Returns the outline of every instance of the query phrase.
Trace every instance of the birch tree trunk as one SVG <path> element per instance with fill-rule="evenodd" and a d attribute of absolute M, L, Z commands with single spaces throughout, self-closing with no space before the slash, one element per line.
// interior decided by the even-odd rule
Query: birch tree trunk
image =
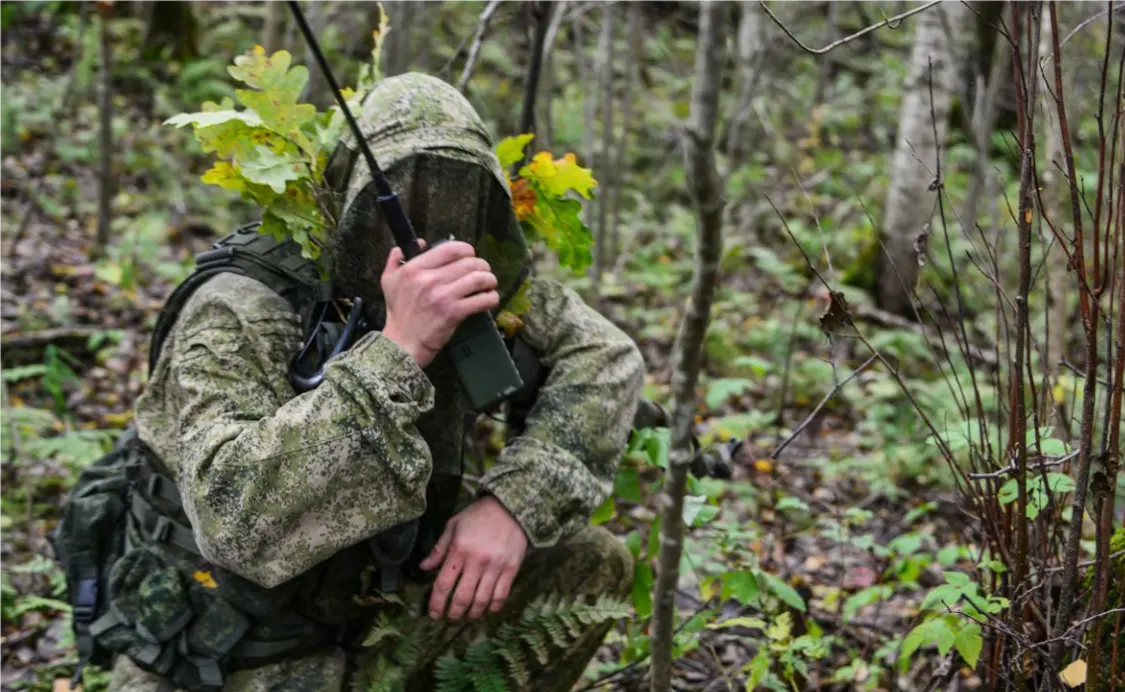
<path fill-rule="evenodd" d="M 109 30 L 109 24 L 113 11 L 113 2 L 98 3 L 100 43 L 99 73 L 97 89 L 99 108 L 99 142 L 100 154 L 99 171 L 97 231 L 94 245 L 91 251 L 91 259 L 103 257 L 110 238 L 111 208 L 113 193 L 112 166 L 113 152 L 112 129 L 112 42 Z"/>
<path fill-rule="evenodd" d="M 537 135 L 542 149 L 552 149 L 553 133 L 553 110 L 554 70 L 551 56 L 554 43 L 562 21 L 566 14 L 569 3 L 565 0 L 559 0 L 555 5 L 544 43 L 541 68 L 542 74 L 542 97 L 539 101 L 540 107 L 540 114 L 537 119 L 542 125 L 542 133 Z"/>
<path fill-rule="evenodd" d="M 263 34 L 263 45 L 267 52 L 271 54 L 282 48 L 282 37 L 285 27 L 285 16 L 287 9 L 283 2 L 276 0 L 270 0 L 266 3 L 267 9 Z"/>
<path fill-rule="evenodd" d="M 605 2 L 604 7 L 603 19 L 597 52 L 598 66 L 598 88 L 595 93 L 599 93 L 603 98 L 601 112 L 601 144 L 595 170 L 601 171 L 601 177 L 607 181 L 607 188 L 611 187 L 615 172 L 610 169 L 613 139 L 613 97 L 614 91 L 613 68 L 614 46 L 613 36 L 615 12 L 615 2 Z M 609 205 L 608 194 L 599 194 L 597 204 L 598 216 L 595 238 L 594 261 L 594 294 L 600 302 L 600 285 L 606 259 L 606 246 Z M 593 126 L 588 122 L 587 127 Z"/>
<path fill-rule="evenodd" d="M 697 44 L 690 119 L 683 133 L 686 178 L 698 216 L 697 231 L 698 240 L 691 295 L 674 350 L 672 369 L 673 404 L 670 461 L 661 498 L 664 506 L 657 574 L 653 597 L 651 692 L 669 692 L 671 683 L 672 646 L 676 588 L 684 537 L 683 508 L 687 474 L 691 455 L 691 436 L 696 405 L 695 391 L 701 366 L 703 344 L 709 322 L 722 248 L 721 221 L 723 207 L 722 186 L 716 168 L 714 152 L 716 124 L 725 58 L 728 3 L 705 2 L 700 5 L 700 25 Z"/>
<path fill-rule="evenodd" d="M 960 3 L 941 3 L 918 15 L 909 75 L 905 81 L 890 182 L 884 208 L 883 229 L 887 253 L 880 255 L 877 276 L 877 303 L 880 308 L 908 317 L 912 316 L 912 297 L 920 272 L 920 258 L 924 257 L 928 231 L 938 190 L 930 189 L 937 158 L 945 142 L 956 76 L 954 51 L 943 25 L 942 13 L 955 36 L 965 11 Z M 932 103 L 930 79 L 932 65 Z"/>

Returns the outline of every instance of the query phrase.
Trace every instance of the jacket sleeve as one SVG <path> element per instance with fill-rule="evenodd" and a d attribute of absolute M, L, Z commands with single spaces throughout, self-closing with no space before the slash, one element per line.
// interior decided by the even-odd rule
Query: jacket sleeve
<path fill-rule="evenodd" d="M 593 512 L 611 492 L 620 457 L 627 443 L 644 380 L 644 361 L 635 343 L 611 322 L 586 305 L 576 293 L 558 282 L 534 278 L 528 293 L 532 307 L 523 318 L 522 336 L 551 371 L 527 417 L 525 432 L 511 440 L 481 482 L 481 492 L 494 495 L 519 522 L 535 548 L 548 547 L 586 526 Z"/>
<path fill-rule="evenodd" d="M 149 420 L 148 433 L 157 438 L 166 434 L 185 507 L 204 558 L 267 588 L 288 581 L 342 549 L 394 525 L 422 515 L 431 467 L 430 450 L 415 426 L 418 416 L 433 406 L 433 387 L 418 365 L 394 343 L 377 333 L 367 334 L 353 348 L 329 362 L 324 381 L 317 389 L 296 396 L 288 381 L 288 360 L 299 346 L 300 330 L 297 318 L 279 296 L 250 278 L 223 274 L 201 287 L 184 308 L 173 331 L 172 352 L 162 354 L 154 383 L 163 402 L 165 431 L 154 429 L 160 418 Z"/>

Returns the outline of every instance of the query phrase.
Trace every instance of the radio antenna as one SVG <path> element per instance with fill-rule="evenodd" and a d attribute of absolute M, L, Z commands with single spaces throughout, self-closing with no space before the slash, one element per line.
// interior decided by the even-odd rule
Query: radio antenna
<path fill-rule="evenodd" d="M 421 250 L 417 237 L 398 197 L 387 181 L 350 110 L 315 36 L 296 0 L 288 0 L 288 5 L 303 35 L 331 89 L 334 97 L 344 116 L 370 171 L 377 193 L 377 202 L 396 242 L 408 260 L 420 254 Z"/>

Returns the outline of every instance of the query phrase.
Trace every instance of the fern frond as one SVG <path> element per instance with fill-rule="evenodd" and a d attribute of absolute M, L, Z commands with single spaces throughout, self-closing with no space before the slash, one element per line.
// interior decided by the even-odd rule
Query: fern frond
<path fill-rule="evenodd" d="M 505 645 L 497 649 L 497 655 L 504 660 L 509 676 L 516 681 L 519 687 L 524 688 L 530 684 L 530 674 L 522 658 L 522 651 L 519 645 L 519 639 L 505 641 Z"/>
<path fill-rule="evenodd" d="M 522 688 L 527 688 L 532 680 L 527 661 L 531 656 L 543 667 L 550 663 L 552 651 L 569 648 L 593 626 L 607 621 L 626 617 L 629 612 L 629 602 L 607 595 L 598 596 L 592 603 L 582 597 L 570 599 L 557 592 L 541 595 L 526 605 L 518 620 L 502 623 L 491 636 L 480 637 L 467 646 L 459 658 L 450 653 L 438 660 L 436 676 L 439 683 L 438 692 L 507 692 L 509 679 Z"/>
<path fill-rule="evenodd" d="M 435 665 L 435 676 L 437 684 L 436 692 L 470 692 L 472 688 L 468 686 L 468 666 L 452 654 L 445 654 L 438 659 Z"/>

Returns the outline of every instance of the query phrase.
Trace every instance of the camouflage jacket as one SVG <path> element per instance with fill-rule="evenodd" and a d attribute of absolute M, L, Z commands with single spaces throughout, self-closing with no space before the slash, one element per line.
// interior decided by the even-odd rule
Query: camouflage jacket
<path fill-rule="evenodd" d="M 299 319 L 283 298 L 253 279 L 224 273 L 205 283 L 186 304 L 164 346 L 152 378 L 136 407 L 137 432 L 175 476 L 200 549 L 206 559 L 268 589 L 290 580 L 347 547 L 424 512 L 426 487 L 433 465 L 459 452 L 465 420 L 442 392 L 447 373 L 424 371 L 392 341 L 373 331 L 327 365 L 325 381 L 315 390 L 297 396 L 288 381 L 288 363 L 302 340 Z M 521 434 L 510 441 L 480 483 L 480 492 L 494 494 L 523 527 L 533 548 L 550 546 L 584 526 L 611 489 L 617 463 L 628 437 L 643 382 L 644 363 L 635 344 L 621 331 L 582 302 L 576 294 L 556 281 L 533 279 L 523 335 L 551 370 Z"/>

